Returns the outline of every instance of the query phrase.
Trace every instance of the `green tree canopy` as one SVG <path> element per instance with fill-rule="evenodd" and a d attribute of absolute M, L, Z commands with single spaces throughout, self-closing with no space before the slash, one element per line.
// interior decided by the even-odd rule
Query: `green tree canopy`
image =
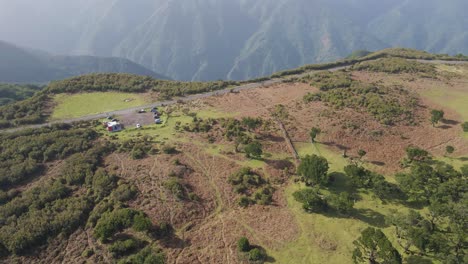
<path fill-rule="evenodd" d="M 353 259 L 354 263 L 362 263 L 377 264 L 381 263 L 390 264 L 401 264 L 402 260 L 401 256 L 381 230 L 369 227 L 362 231 L 361 236 L 356 240 L 352 243 L 355 245 L 355 249 L 353 253 Z"/>
<path fill-rule="evenodd" d="M 315 155 L 306 155 L 301 161 L 297 171 L 298 174 L 303 177 L 308 185 L 320 185 L 327 184 L 329 179 L 328 175 L 328 171 L 329 167 L 328 162 L 325 158 Z"/>
<path fill-rule="evenodd" d="M 255 141 L 254 142 L 247 144 L 244 149 L 245 152 L 247 157 L 252 158 L 260 158 L 263 153 L 261 142 Z"/>
<path fill-rule="evenodd" d="M 431 112 L 431 118 L 430 120 L 433 126 L 438 123 L 438 122 L 443 120 L 444 116 L 444 112 L 443 110 L 439 110 L 433 109 Z"/>
<path fill-rule="evenodd" d="M 321 129 L 316 127 L 312 127 L 310 132 L 309 134 L 312 142 L 315 142 L 316 137 L 321 133 Z"/>

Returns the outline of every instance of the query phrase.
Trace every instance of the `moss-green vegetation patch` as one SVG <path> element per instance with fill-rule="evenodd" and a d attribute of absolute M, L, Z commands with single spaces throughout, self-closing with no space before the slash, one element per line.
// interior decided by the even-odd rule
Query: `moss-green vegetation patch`
<path fill-rule="evenodd" d="M 162 97 L 182 96 L 188 94 L 192 94 L 213 91 L 223 89 L 238 84 L 237 82 L 231 81 L 196 82 L 185 82 L 154 79 L 150 77 L 129 74 L 115 73 L 100 73 L 98 74 L 92 74 L 74 77 L 60 81 L 53 82 L 47 87 L 47 92 L 55 94 L 63 93 L 94 92 L 116 91 L 121 92 L 132 92 L 137 93 L 153 91 L 161 93 Z"/>
<path fill-rule="evenodd" d="M 413 74 L 422 73 L 430 75 L 434 75 L 436 73 L 436 69 L 434 65 L 428 64 L 423 63 L 400 58 L 382 58 L 375 60 L 371 61 L 367 61 L 359 63 L 353 66 L 352 69 L 360 71 L 360 70 L 378 72 L 390 73 L 394 74 L 401 73 L 408 73 Z"/>
<path fill-rule="evenodd" d="M 79 117 L 94 114 L 114 111 L 143 105 L 149 103 L 141 94 L 110 92 L 94 92 L 96 93 L 67 94 L 60 94 L 55 96 L 54 100 L 57 105 L 55 108 L 51 117 L 53 119 L 61 119 Z"/>
<path fill-rule="evenodd" d="M 337 108 L 349 108 L 369 113 L 380 122 L 387 125 L 403 122 L 407 124 L 413 124 L 414 120 L 413 112 L 418 103 L 417 98 L 412 95 L 409 91 L 397 86 L 391 87 L 374 84 L 363 83 L 352 79 L 348 73 L 339 72 L 333 73 L 325 73 L 314 76 L 307 77 L 302 81 L 311 81 L 311 85 L 317 85 L 323 91 L 316 93 L 309 93 L 303 97 L 305 102 L 320 101 L 330 104 Z"/>

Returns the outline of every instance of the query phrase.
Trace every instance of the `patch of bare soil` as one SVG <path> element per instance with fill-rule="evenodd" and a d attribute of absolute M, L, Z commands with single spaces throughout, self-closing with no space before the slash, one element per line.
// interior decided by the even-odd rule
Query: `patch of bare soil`
<path fill-rule="evenodd" d="M 220 111 L 237 114 L 239 116 L 257 116 L 270 117 L 270 108 L 271 108 L 278 104 L 289 104 L 295 101 L 301 101 L 303 96 L 309 92 L 317 91 L 317 89 L 310 86 L 311 85 L 300 83 L 284 83 L 250 90 L 245 90 L 238 93 L 231 93 L 216 97 L 208 98 L 204 100 L 205 103 L 214 107 Z"/>

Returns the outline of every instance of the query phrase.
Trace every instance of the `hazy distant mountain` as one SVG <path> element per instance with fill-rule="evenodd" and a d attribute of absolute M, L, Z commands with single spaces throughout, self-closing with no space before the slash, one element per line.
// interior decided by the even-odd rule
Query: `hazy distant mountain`
<path fill-rule="evenodd" d="M 374 50 L 395 46 L 401 46 L 445 53 L 468 53 L 468 17 L 465 13 L 468 8 L 468 1 L 464 0 L 281 0 L 123 0 L 45 0 L 41 1 L 19 0 L 12 1 L 0 0 L 0 36 L 16 43 L 59 53 L 87 55 L 124 57 L 164 75 L 183 80 L 232 79 L 245 79 L 269 74 L 276 71 L 309 63 L 328 61 L 343 57 L 358 49 Z"/>
<path fill-rule="evenodd" d="M 152 76 L 153 78 L 167 79 L 167 78 L 143 67 L 127 59 L 117 58 L 106 58 L 90 56 L 57 56 L 51 55 L 45 52 L 25 49 L 2 41 L 0 41 L 0 82 L 29 83 L 41 83 L 73 76 L 97 72 L 121 72 Z"/>

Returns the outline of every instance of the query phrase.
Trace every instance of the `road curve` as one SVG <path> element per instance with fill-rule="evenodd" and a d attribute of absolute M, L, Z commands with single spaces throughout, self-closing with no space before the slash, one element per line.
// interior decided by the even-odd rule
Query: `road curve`
<path fill-rule="evenodd" d="M 295 75 L 288 76 L 284 78 L 278 78 L 256 83 L 251 83 L 238 86 L 215 91 L 197 94 L 188 95 L 183 97 L 177 97 L 173 99 L 153 103 L 125 109 L 108 112 L 89 115 L 77 118 L 63 119 L 40 124 L 23 126 L 9 129 L 0 130 L 0 132 L 14 132 L 32 128 L 38 128 L 50 126 L 54 124 L 67 123 L 72 123 L 82 121 L 87 121 L 105 118 L 108 114 L 117 115 L 115 116 L 122 115 L 137 111 L 144 108 L 149 108 L 175 104 L 181 101 L 186 102 L 229 93 L 269 86 L 275 84 L 280 83 L 288 79 L 301 77 L 319 72 L 324 70 L 313 70 L 308 72 Z M 418 62 L 432 64 L 468 64 L 468 61 L 455 61 L 433 60 L 413 60 Z M 349 68 L 353 65 L 346 66 L 339 66 L 332 68 L 326 70 L 330 71 L 336 71 Z"/>

